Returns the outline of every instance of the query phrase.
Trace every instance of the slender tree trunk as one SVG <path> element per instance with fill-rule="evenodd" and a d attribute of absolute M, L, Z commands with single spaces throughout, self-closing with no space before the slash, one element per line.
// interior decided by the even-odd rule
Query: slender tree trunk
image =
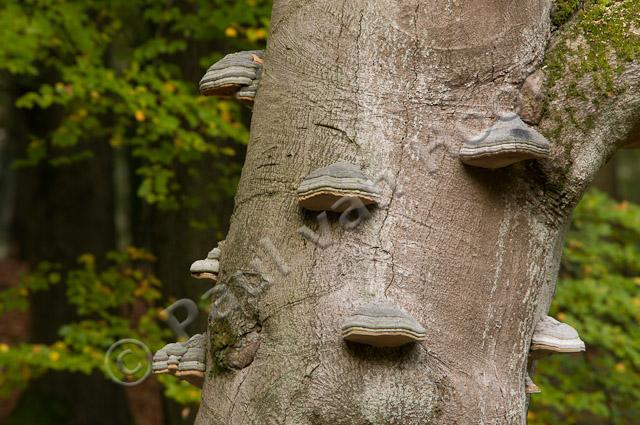
<path fill-rule="evenodd" d="M 196 424 L 525 424 L 527 400 L 523 389 L 529 344 L 536 320 L 548 311 L 557 275 L 564 232 L 574 204 L 612 148 L 589 152 L 579 142 L 567 162 L 565 145 L 554 139 L 552 160 L 529 162 L 494 171 L 464 167 L 456 156 L 465 136 L 488 127 L 499 113 L 518 109 L 520 90 L 526 77 L 541 66 L 550 36 L 549 1 L 341 1 L 275 0 L 262 82 L 255 103 L 250 142 L 222 260 L 221 281 L 210 316 L 208 374 Z M 371 210 L 371 216 L 351 231 L 340 226 L 336 216 L 329 214 L 329 227 L 320 246 L 300 234 L 301 225 L 321 233 L 316 215 L 301 210 L 296 204 L 295 189 L 309 171 L 341 160 L 355 163 L 371 175 L 386 175 L 385 205 Z M 398 349 L 378 349 L 345 344 L 340 337 L 340 324 L 356 305 L 385 297 L 408 311 L 428 329 L 426 342 Z M 252 363 L 243 368 L 229 367 L 229 358 L 246 351 L 245 344 L 257 334 L 261 343 Z M 242 271 L 252 290 L 238 283 L 237 271 Z M 259 257 L 264 277 L 255 277 Z"/>

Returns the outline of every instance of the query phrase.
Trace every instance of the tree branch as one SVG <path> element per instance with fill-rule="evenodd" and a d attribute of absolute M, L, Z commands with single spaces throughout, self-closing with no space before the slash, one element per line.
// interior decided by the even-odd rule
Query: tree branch
<path fill-rule="evenodd" d="M 568 22 L 555 33 L 547 52 L 543 69 L 548 79 L 546 90 L 547 102 L 540 128 L 553 142 L 552 158 L 541 165 L 547 178 L 547 183 L 559 190 L 572 205 L 577 202 L 598 171 L 619 147 L 637 145 L 640 139 L 640 3 L 636 0 L 615 1 L 606 6 L 591 1 Z"/>

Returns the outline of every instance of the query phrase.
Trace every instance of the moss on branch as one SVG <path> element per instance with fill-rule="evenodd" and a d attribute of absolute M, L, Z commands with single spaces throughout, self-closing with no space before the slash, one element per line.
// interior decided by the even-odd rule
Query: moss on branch
<path fill-rule="evenodd" d="M 545 65 L 551 89 L 559 81 L 568 77 L 575 82 L 587 76 L 591 77 L 593 88 L 598 94 L 613 95 L 618 88 L 615 84 L 615 77 L 624 71 L 628 62 L 640 60 L 640 1 L 636 0 L 590 0 L 578 14 L 575 20 L 559 32 L 558 39 L 545 58 Z M 584 93 L 577 88 L 577 84 L 571 84 L 570 94 L 574 97 L 584 97 Z M 570 10 L 574 1 L 559 2 L 566 11 Z"/>
<path fill-rule="evenodd" d="M 579 8 L 582 3 L 582 0 L 556 0 L 554 2 L 551 19 L 554 26 L 560 27 L 570 20 L 570 19 Z"/>
<path fill-rule="evenodd" d="M 577 5 L 572 0 L 568 0 L 555 5 L 565 11 L 565 18 L 569 19 L 574 12 L 574 8 L 580 8 L 573 19 L 559 30 L 544 60 L 544 68 L 548 78 L 546 115 L 555 123 L 553 128 L 547 129 L 547 135 L 557 140 L 568 125 L 588 132 L 595 124 L 595 115 L 604 102 L 622 94 L 626 89 L 619 78 L 631 62 L 640 61 L 640 0 L 586 0 Z M 563 101 L 552 106 L 557 99 Z"/>

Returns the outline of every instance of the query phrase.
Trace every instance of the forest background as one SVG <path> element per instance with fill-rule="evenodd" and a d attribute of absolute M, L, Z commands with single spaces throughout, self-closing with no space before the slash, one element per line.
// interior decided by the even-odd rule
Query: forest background
<path fill-rule="evenodd" d="M 189 329 L 192 334 L 204 330 L 208 305 L 200 296 L 208 288 L 188 275 L 188 266 L 225 237 L 248 137 L 251 110 L 233 102 L 199 96 L 196 84 L 208 66 L 229 52 L 264 48 L 269 32 L 270 0 L 175 0 L 168 2 L 137 0 L 103 2 L 95 0 L 7 0 L 0 7 L 0 279 L 0 423 L 9 425 L 88 424 L 192 424 L 199 400 L 199 390 L 169 377 L 151 377 L 135 387 L 114 383 L 105 368 L 104 357 L 110 345 L 123 338 L 136 338 L 153 350 L 174 339 L 162 310 L 179 298 L 200 299 L 201 313 Z M 567 240 L 552 315 L 578 329 L 588 348 L 586 355 L 552 357 L 539 362 L 534 379 L 543 392 L 532 397 L 530 424 L 634 424 L 640 414 L 640 152 L 620 151 L 610 162 L 578 207 Z"/>

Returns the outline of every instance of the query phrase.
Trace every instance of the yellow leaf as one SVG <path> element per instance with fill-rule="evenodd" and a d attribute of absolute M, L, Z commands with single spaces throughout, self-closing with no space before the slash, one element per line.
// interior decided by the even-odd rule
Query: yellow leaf
<path fill-rule="evenodd" d="M 61 354 L 56 351 L 52 351 L 49 355 L 49 357 L 50 361 L 55 362 L 59 361 L 59 360 L 61 356 L 59 355 Z"/>
<path fill-rule="evenodd" d="M 223 111 L 221 114 L 221 120 L 226 123 L 231 123 L 232 121 L 232 114 L 227 111 Z"/>
<path fill-rule="evenodd" d="M 78 260 L 79 263 L 83 264 L 88 267 L 92 267 L 95 263 L 95 257 L 91 254 L 87 253 L 80 256 Z"/>
<path fill-rule="evenodd" d="M 227 27 L 225 30 L 225 36 L 230 37 L 228 38 L 233 38 L 237 37 L 238 33 L 236 29 L 232 27 Z"/>
<path fill-rule="evenodd" d="M 4 353 L 8 352 L 10 348 L 9 345 L 2 343 L 0 345 L 0 353 Z"/>
<path fill-rule="evenodd" d="M 167 81 L 167 82 L 164 83 L 164 90 L 170 93 L 174 93 L 176 89 L 176 86 L 172 83 Z"/>
<path fill-rule="evenodd" d="M 147 118 L 142 110 L 137 110 L 135 113 L 135 117 L 136 121 L 141 122 L 145 120 Z"/>
<path fill-rule="evenodd" d="M 123 139 L 121 135 L 117 134 L 110 139 L 110 144 L 112 148 L 119 148 L 123 143 Z"/>
<path fill-rule="evenodd" d="M 268 34 L 267 31 L 263 28 L 260 28 L 255 31 L 255 35 L 256 39 L 261 40 L 267 39 L 266 38 Z"/>

